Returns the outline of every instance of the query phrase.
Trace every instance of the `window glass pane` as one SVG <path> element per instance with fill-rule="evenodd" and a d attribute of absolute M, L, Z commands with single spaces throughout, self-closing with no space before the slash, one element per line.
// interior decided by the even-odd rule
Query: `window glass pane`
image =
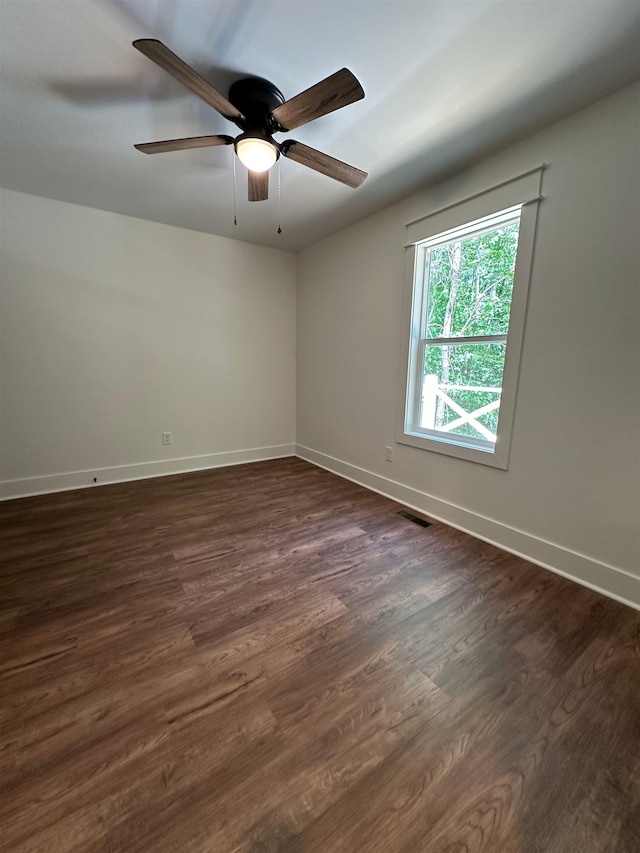
<path fill-rule="evenodd" d="M 519 228 L 519 220 L 484 233 L 431 248 L 425 252 L 426 276 L 428 291 L 426 333 L 425 337 L 430 338 L 506 334 L 508 328 Z"/>
<path fill-rule="evenodd" d="M 468 343 L 457 345 L 427 345 L 425 351 L 420 417 L 420 428 L 434 429 L 453 436 L 465 436 L 495 442 L 497 431 L 501 390 L 506 348 L 506 342 L 492 343 Z"/>

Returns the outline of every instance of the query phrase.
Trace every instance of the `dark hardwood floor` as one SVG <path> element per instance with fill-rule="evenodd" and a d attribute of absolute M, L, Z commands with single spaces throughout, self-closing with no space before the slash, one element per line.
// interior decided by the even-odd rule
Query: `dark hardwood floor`
<path fill-rule="evenodd" d="M 0 504 L 0 850 L 5 851 L 136 853 L 231 853 L 356 853 L 445 853 L 638 853 L 640 849 L 640 613 L 438 523 L 425 529 L 397 515 L 400 506 L 296 458 L 13 501 Z"/>

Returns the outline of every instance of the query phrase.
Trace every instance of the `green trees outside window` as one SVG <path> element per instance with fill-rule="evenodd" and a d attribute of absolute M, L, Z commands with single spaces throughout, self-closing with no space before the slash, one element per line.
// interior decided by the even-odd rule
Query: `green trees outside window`
<path fill-rule="evenodd" d="M 423 255 L 424 263 L 425 312 L 423 316 L 424 352 L 420 414 L 420 427 L 455 435 L 466 436 L 492 443 L 496 437 L 519 232 L 519 214 L 512 220 L 492 229 L 438 245 L 427 247 Z"/>

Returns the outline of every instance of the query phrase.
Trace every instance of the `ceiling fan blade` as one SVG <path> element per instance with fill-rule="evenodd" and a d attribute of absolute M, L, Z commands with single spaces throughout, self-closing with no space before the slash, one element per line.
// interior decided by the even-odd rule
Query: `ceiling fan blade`
<path fill-rule="evenodd" d="M 308 146 L 293 140 L 286 140 L 281 147 L 281 152 L 284 156 L 349 186 L 353 188 L 360 186 L 367 177 L 367 173 Z"/>
<path fill-rule="evenodd" d="M 286 131 L 292 130 L 302 125 L 363 98 L 365 93 L 356 77 L 348 69 L 344 68 L 275 108 L 271 114 L 281 128 Z"/>
<path fill-rule="evenodd" d="M 234 140 L 233 137 L 225 135 L 214 135 L 161 141 L 134 145 L 135 148 L 143 153 L 150 154 L 190 149 L 232 144 Z"/>
<path fill-rule="evenodd" d="M 259 172 L 248 170 L 248 200 L 251 202 L 255 201 L 268 200 L 269 171 Z"/>
<path fill-rule="evenodd" d="M 133 42 L 133 46 L 166 71 L 191 91 L 211 106 L 227 119 L 235 122 L 244 120 L 243 115 L 230 102 L 168 48 L 157 39 L 140 39 Z"/>

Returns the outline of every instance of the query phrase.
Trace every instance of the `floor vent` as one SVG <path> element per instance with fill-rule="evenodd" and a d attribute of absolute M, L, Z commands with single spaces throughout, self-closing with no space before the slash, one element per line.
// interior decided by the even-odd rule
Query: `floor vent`
<path fill-rule="evenodd" d="M 431 526 L 431 522 L 427 521 L 426 519 L 419 517 L 407 511 L 402 510 L 396 513 L 397 515 L 414 523 L 420 526 L 425 528 Z"/>

